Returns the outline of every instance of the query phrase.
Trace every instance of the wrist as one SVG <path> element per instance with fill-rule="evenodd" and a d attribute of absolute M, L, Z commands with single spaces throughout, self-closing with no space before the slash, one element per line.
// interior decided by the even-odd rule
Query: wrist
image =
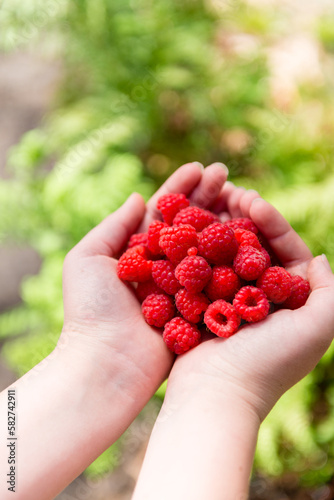
<path fill-rule="evenodd" d="M 134 499 L 152 500 L 158 496 L 161 500 L 191 498 L 195 500 L 205 498 L 213 500 L 220 499 L 223 491 L 225 500 L 247 497 L 248 486 L 260 423 L 260 419 L 251 406 L 227 387 L 217 392 L 206 383 L 193 376 L 182 380 L 178 379 L 170 380 L 164 403 L 153 431 Z M 189 481 L 189 477 L 197 477 L 196 482 Z M 162 458 L 160 449 L 165 450 Z M 159 461 L 159 471 L 155 466 Z"/>

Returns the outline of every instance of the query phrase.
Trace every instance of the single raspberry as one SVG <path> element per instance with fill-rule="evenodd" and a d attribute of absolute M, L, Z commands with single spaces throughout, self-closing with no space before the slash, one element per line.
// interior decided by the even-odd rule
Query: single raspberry
<path fill-rule="evenodd" d="M 181 286 L 176 277 L 175 276 L 175 268 L 171 262 L 163 260 L 159 260 L 152 263 L 152 276 L 155 283 L 165 292 L 170 295 L 174 295 L 180 290 Z"/>
<path fill-rule="evenodd" d="M 231 263 L 238 250 L 238 244 L 232 229 L 225 225 L 220 223 L 213 223 L 202 231 L 199 235 L 199 241 L 198 248 L 201 255 L 206 258 L 209 263 L 218 264 L 227 264 Z"/>
<path fill-rule="evenodd" d="M 165 325 L 163 335 L 163 339 L 167 345 L 169 349 L 177 354 L 181 354 L 198 345 L 200 341 L 200 333 L 196 326 L 191 324 L 182 318 L 178 317 L 175 317 Z"/>
<path fill-rule="evenodd" d="M 212 277 L 205 289 L 205 292 L 211 301 L 215 301 L 220 299 L 224 299 L 226 301 L 232 301 L 236 293 L 240 288 L 241 284 L 240 279 L 230 266 L 214 266 L 212 270 Z"/>
<path fill-rule="evenodd" d="M 277 304 L 284 302 L 289 296 L 291 292 L 292 286 L 292 281 L 291 276 L 284 268 L 275 266 L 276 267 L 270 267 L 264 271 L 264 272 L 257 281 L 256 286 L 264 291 L 268 299 L 274 303 Z"/>
<path fill-rule="evenodd" d="M 189 291 L 194 293 L 198 293 L 204 288 L 211 278 L 212 274 L 212 269 L 204 258 L 196 255 L 197 256 L 189 256 L 183 259 L 180 264 L 176 268 L 175 275 L 181 285 L 185 287 Z"/>
<path fill-rule="evenodd" d="M 129 242 L 128 243 L 128 248 L 133 248 L 133 247 L 138 245 L 147 246 L 147 241 L 148 237 L 147 233 L 136 233 L 138 234 L 133 234 L 130 238 Z"/>
<path fill-rule="evenodd" d="M 282 307 L 289 309 L 295 310 L 303 306 L 306 302 L 309 295 L 310 289 L 309 282 L 301 277 L 296 275 L 291 277 L 292 286 L 290 295 L 284 303 L 283 301 Z"/>
<path fill-rule="evenodd" d="M 136 289 L 136 295 L 139 301 L 142 302 L 145 300 L 148 295 L 155 294 L 162 294 L 164 293 L 162 289 L 152 280 L 154 279 L 149 279 L 151 280 L 139 283 Z"/>
<path fill-rule="evenodd" d="M 139 245 L 134 247 L 127 250 L 120 258 L 117 265 L 117 273 L 119 278 L 126 281 L 141 282 L 147 281 L 151 278 L 152 262 L 151 260 L 148 260 L 148 250 L 143 246 Z"/>
<path fill-rule="evenodd" d="M 146 321 L 149 325 L 154 326 L 158 328 L 162 328 L 169 321 L 174 317 L 175 313 L 175 308 L 173 302 L 170 297 L 164 294 L 152 294 L 147 297 L 142 304 L 142 312 Z"/>
<path fill-rule="evenodd" d="M 164 220 L 167 224 L 171 226 L 174 218 L 179 211 L 189 206 L 189 201 L 184 194 L 174 194 L 170 193 L 165 195 L 164 195 L 159 198 L 157 204 L 157 209 L 161 211 Z"/>
<path fill-rule="evenodd" d="M 212 332 L 218 336 L 227 338 L 236 333 L 241 322 L 241 319 L 239 315 L 231 304 L 223 300 L 217 300 L 210 305 L 206 311 L 204 317 L 204 321 L 207 326 Z"/>
<path fill-rule="evenodd" d="M 244 229 L 248 231 L 250 231 L 256 234 L 258 233 L 258 229 L 251 219 L 247 218 L 235 218 L 231 220 L 224 223 L 234 230 L 238 229 Z"/>
<path fill-rule="evenodd" d="M 263 249 L 262 248 L 260 243 L 257 237 L 253 232 L 242 229 L 236 229 L 234 232 L 236 238 L 239 244 L 239 248 L 241 246 L 251 246 L 259 250 Z"/>
<path fill-rule="evenodd" d="M 260 251 L 250 246 L 244 246 L 240 247 L 236 256 L 233 263 L 233 268 L 237 275 L 243 279 L 247 281 L 255 280 L 263 273 L 266 268 L 267 263 L 264 254 Z"/>
<path fill-rule="evenodd" d="M 217 216 L 211 212 L 197 207 L 192 206 L 183 209 L 176 215 L 173 221 L 173 225 L 189 224 L 195 228 L 197 232 L 201 232 L 204 228 L 219 220 Z"/>
<path fill-rule="evenodd" d="M 160 232 L 163 227 L 167 227 L 169 226 L 165 223 L 157 220 L 158 221 L 153 221 L 149 226 L 147 236 L 147 246 L 153 255 L 161 255 L 164 253 L 163 252 L 159 245 L 160 233 Z"/>
<path fill-rule="evenodd" d="M 261 289 L 251 286 L 245 286 L 239 290 L 235 297 L 233 301 L 233 305 L 236 310 L 243 320 L 250 322 L 257 322 L 264 319 L 268 315 L 269 311 L 269 303 L 267 298 L 265 294 Z"/>
<path fill-rule="evenodd" d="M 203 293 L 199 293 L 195 294 L 190 292 L 185 289 L 181 289 L 175 296 L 175 303 L 177 308 L 184 318 L 188 321 L 192 323 L 197 323 L 201 322 L 203 318 L 203 314 L 206 310 L 210 303 L 207 297 Z"/>
<path fill-rule="evenodd" d="M 171 262 L 177 264 L 187 256 L 188 249 L 192 247 L 197 247 L 198 243 L 196 230 L 191 225 L 182 225 L 178 226 L 161 228 L 159 244 L 162 249 Z"/>

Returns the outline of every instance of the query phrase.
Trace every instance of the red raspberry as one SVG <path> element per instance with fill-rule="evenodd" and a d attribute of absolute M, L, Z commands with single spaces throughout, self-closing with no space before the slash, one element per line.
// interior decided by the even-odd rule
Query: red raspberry
<path fill-rule="evenodd" d="M 220 299 L 224 299 L 226 301 L 232 301 L 236 293 L 239 289 L 241 285 L 239 278 L 232 268 L 227 266 L 215 266 L 212 270 L 212 277 L 205 289 L 207 295 L 211 301 L 215 301 Z"/>
<path fill-rule="evenodd" d="M 202 231 L 199 235 L 199 243 L 198 248 L 201 255 L 206 258 L 208 262 L 215 264 L 228 264 L 232 261 L 238 250 L 238 244 L 234 235 L 234 231 L 224 224 L 218 223 L 213 223 Z"/>
<path fill-rule="evenodd" d="M 189 201 L 184 194 L 174 194 L 170 193 L 165 195 L 164 195 L 159 198 L 157 204 L 157 209 L 161 211 L 164 220 L 168 225 L 172 225 L 174 218 L 179 211 L 189 206 Z"/>
<path fill-rule="evenodd" d="M 185 320 L 179 317 L 175 317 L 165 325 L 164 333 L 163 334 L 163 338 L 169 349 L 177 354 L 181 354 L 198 345 L 200 341 L 200 332 L 196 327 Z"/>
<path fill-rule="evenodd" d="M 136 289 L 136 295 L 139 301 L 141 302 L 145 300 L 148 295 L 155 294 L 163 294 L 163 290 L 151 279 L 151 280 L 144 282 L 138 283 L 138 285 Z"/>
<path fill-rule="evenodd" d="M 152 294 L 147 297 L 142 304 L 142 312 L 146 321 L 149 325 L 154 326 L 158 328 L 162 328 L 169 321 L 174 317 L 175 313 L 175 308 L 171 298 L 164 294 Z"/>
<path fill-rule="evenodd" d="M 192 226 L 188 225 L 179 225 L 181 226 L 170 227 L 166 227 L 161 230 L 159 244 L 162 249 L 171 262 L 177 264 L 187 256 L 187 252 L 189 248 L 193 247 L 197 247 L 198 243 L 196 230 Z"/>
<path fill-rule="evenodd" d="M 204 317 L 204 321 L 207 326 L 212 332 L 218 336 L 227 338 L 236 333 L 241 322 L 241 319 L 239 315 L 231 304 L 223 300 L 217 300 L 210 305 L 205 313 Z"/>
<path fill-rule="evenodd" d="M 243 246 L 245 247 L 240 247 L 236 256 L 233 263 L 233 268 L 238 276 L 247 281 L 251 281 L 256 279 L 263 273 L 266 268 L 267 263 L 264 254 L 260 251 L 250 246 Z"/>
<path fill-rule="evenodd" d="M 117 273 L 119 278 L 126 281 L 141 282 L 147 281 L 151 278 L 152 262 L 151 260 L 148 260 L 148 250 L 143 246 L 139 245 L 134 247 L 127 250 L 120 258 L 117 265 Z"/>
<path fill-rule="evenodd" d="M 160 260 L 153 262 L 152 271 L 152 276 L 155 283 L 165 292 L 170 295 L 174 295 L 180 290 L 181 286 L 175 276 L 175 268 L 171 262 L 163 260 Z"/>
<path fill-rule="evenodd" d="M 282 307 L 293 310 L 297 309 L 301 307 L 306 303 L 310 290 L 310 286 L 308 281 L 299 276 L 292 276 L 291 279 L 292 286 L 290 295 L 287 299 L 282 305 Z"/>
<path fill-rule="evenodd" d="M 175 303 L 177 308 L 184 318 L 188 321 L 192 323 L 197 323 L 201 322 L 203 318 L 203 314 L 206 310 L 210 303 L 207 297 L 202 293 L 195 294 L 190 292 L 185 289 L 181 289 L 175 296 Z"/>
<path fill-rule="evenodd" d="M 242 229 L 236 229 L 234 232 L 237 240 L 239 244 L 239 248 L 241 246 L 251 246 L 259 250 L 263 249 L 262 248 L 260 243 L 257 237 L 253 232 Z"/>
<path fill-rule="evenodd" d="M 267 298 L 265 294 L 262 290 L 255 287 L 249 286 L 245 286 L 239 290 L 235 297 L 233 301 L 233 305 L 237 312 L 238 312 L 242 319 L 248 322 L 256 322 L 264 319 L 268 315 L 269 311 L 269 303 Z"/>
<path fill-rule="evenodd" d="M 133 234 L 130 238 L 129 242 L 128 243 L 128 248 L 132 248 L 135 246 L 141 245 L 143 246 L 147 246 L 147 240 L 148 236 L 147 233 L 136 233 L 138 234 Z"/>
<path fill-rule="evenodd" d="M 148 229 L 147 238 L 147 246 L 153 255 L 161 255 L 164 253 L 163 252 L 159 245 L 160 233 L 160 232 L 163 227 L 167 227 L 169 226 L 165 223 L 157 220 L 158 221 L 153 221 L 150 225 Z"/>
<path fill-rule="evenodd" d="M 251 219 L 247 218 L 235 218 L 231 220 L 224 223 L 234 230 L 238 229 L 244 229 L 248 231 L 250 231 L 256 234 L 258 233 L 258 229 Z"/>
<path fill-rule="evenodd" d="M 195 228 L 197 232 L 201 232 L 204 228 L 215 222 L 219 220 L 217 216 L 211 212 L 197 207 L 188 207 L 181 210 L 175 217 L 173 221 L 173 225 L 189 224 Z"/>
<path fill-rule="evenodd" d="M 276 267 L 270 267 L 264 271 L 264 272 L 257 281 L 256 286 L 264 291 L 268 299 L 274 303 L 277 304 L 284 302 L 289 296 L 291 292 L 292 284 L 291 276 L 284 268 L 275 266 Z"/>
<path fill-rule="evenodd" d="M 197 293 L 201 291 L 206 285 L 209 281 L 212 275 L 212 269 L 204 258 L 196 255 L 197 256 L 189 256 L 183 259 L 180 264 L 176 268 L 175 275 L 181 285 L 185 287 L 189 292 Z"/>

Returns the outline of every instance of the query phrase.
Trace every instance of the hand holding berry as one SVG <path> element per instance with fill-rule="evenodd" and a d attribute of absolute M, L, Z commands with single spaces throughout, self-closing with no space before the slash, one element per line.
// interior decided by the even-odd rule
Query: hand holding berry
<path fill-rule="evenodd" d="M 204 332 L 202 344 L 177 357 L 170 375 L 165 401 L 153 432 L 133 500 L 153 500 L 159 496 L 160 500 L 180 499 L 243 500 L 248 498 L 248 485 L 260 423 L 281 395 L 314 367 L 331 343 L 334 330 L 334 277 L 326 258 L 322 255 L 313 259 L 309 249 L 281 215 L 255 192 L 237 188 L 227 181 L 212 208 L 224 222 L 232 218 L 248 217 L 254 222 L 288 272 L 287 276 L 280 267 L 278 272 L 275 265 L 258 278 L 257 287 L 245 286 L 238 292 L 239 285 L 229 267 L 219 266 L 212 268 L 217 283 L 206 285 L 207 296 L 217 300 L 206 309 L 206 323 L 220 338 Z M 262 288 L 270 296 L 270 300 L 279 304 L 280 309 L 259 322 L 247 324 L 235 335 L 239 320 L 236 309 L 249 321 L 261 319 L 261 313 L 265 316 L 268 300 Z M 233 305 L 218 299 L 221 287 L 226 284 L 235 296 Z M 239 249 L 246 248 L 248 254 L 257 251 L 255 238 L 246 235 L 247 245 L 243 247 L 239 236 Z M 255 230 L 247 222 L 233 220 L 228 224 L 232 229 Z M 292 274 L 292 292 L 285 301 L 285 283 L 288 273 Z M 241 259 L 240 267 L 247 274 L 251 267 Z M 307 278 L 311 284 L 311 293 L 308 298 L 309 288 Z M 154 466 L 159 459 L 159 470 Z M 264 261 L 257 253 L 255 258 Z M 247 311 L 248 300 L 252 307 Z M 281 285 L 277 291 L 277 279 Z M 266 262 L 269 254 L 264 254 Z"/>

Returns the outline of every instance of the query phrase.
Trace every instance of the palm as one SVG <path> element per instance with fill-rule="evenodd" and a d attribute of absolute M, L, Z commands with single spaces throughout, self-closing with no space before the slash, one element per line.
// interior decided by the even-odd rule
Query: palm
<path fill-rule="evenodd" d="M 135 380 L 133 390 L 138 397 L 143 392 L 152 394 L 170 371 L 175 356 L 169 351 L 161 338 L 161 332 L 147 325 L 142 315 L 140 305 L 134 294 L 133 288 L 119 280 L 116 271 L 117 260 L 111 256 L 116 256 L 134 231 L 145 231 L 152 220 L 159 216 L 155 208 L 158 197 L 167 192 L 182 192 L 189 196 L 195 203 L 209 208 L 216 200 L 226 179 L 227 173 L 220 167 L 215 166 L 209 167 L 202 173 L 198 166 L 188 164 L 177 171 L 152 198 L 145 207 L 141 198 L 137 196 L 130 208 L 118 214 L 113 214 L 94 229 L 69 253 L 64 266 L 64 285 L 65 331 L 70 330 L 81 333 L 82 342 L 87 340 L 97 346 L 109 366 L 117 353 L 118 369 L 128 373 L 131 366 Z"/>

